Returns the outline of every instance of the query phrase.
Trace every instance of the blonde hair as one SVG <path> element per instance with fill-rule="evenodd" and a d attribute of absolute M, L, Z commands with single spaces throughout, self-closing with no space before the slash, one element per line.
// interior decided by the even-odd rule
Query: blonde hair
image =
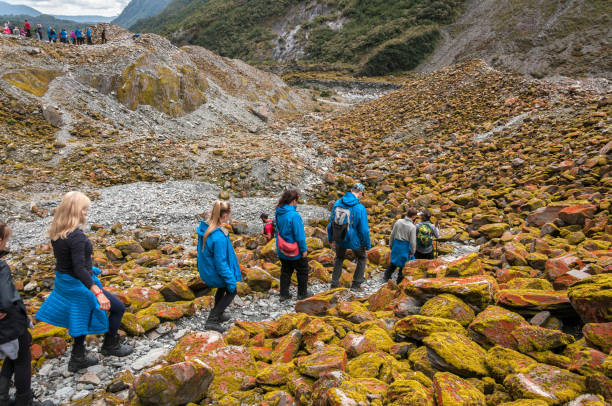
<path fill-rule="evenodd" d="M 221 217 L 225 214 L 231 212 L 231 206 L 229 202 L 221 201 L 216 201 L 214 204 L 208 220 L 209 226 L 205 233 L 203 237 L 202 250 L 204 250 L 207 239 L 209 235 L 221 225 Z"/>
<path fill-rule="evenodd" d="M 65 238 L 77 228 L 84 226 L 85 222 L 85 216 L 83 212 L 90 204 L 90 199 L 82 193 L 77 191 L 72 191 L 64 195 L 59 206 L 55 211 L 54 217 L 48 233 L 48 235 L 52 241 Z"/>

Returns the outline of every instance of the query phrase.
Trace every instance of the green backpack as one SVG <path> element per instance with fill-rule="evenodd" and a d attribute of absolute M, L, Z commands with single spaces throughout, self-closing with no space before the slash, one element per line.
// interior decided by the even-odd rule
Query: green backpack
<path fill-rule="evenodd" d="M 417 242 L 417 250 L 422 251 L 426 250 L 433 245 L 433 230 L 428 224 L 422 223 L 417 226 L 416 238 Z"/>

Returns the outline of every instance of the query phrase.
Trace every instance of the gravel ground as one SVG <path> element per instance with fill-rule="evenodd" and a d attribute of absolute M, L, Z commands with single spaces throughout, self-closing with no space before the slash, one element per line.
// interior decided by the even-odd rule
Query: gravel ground
<path fill-rule="evenodd" d="M 220 188 L 207 183 L 191 181 L 171 181 L 163 183 L 151 183 L 143 182 L 98 189 L 99 197 L 93 200 L 88 215 L 88 224 L 100 224 L 108 228 L 119 221 L 127 229 L 140 223 L 145 224 L 161 231 L 187 237 L 192 234 L 200 219 L 198 215 L 210 209 L 214 201 L 218 199 Z M 260 232 L 261 224 L 259 217 L 262 212 L 273 214 L 277 199 L 273 198 L 254 197 L 231 199 L 234 219 L 248 223 L 250 232 L 255 233 Z M 13 233 L 10 246 L 14 249 L 30 247 L 47 241 L 45 233 L 53 218 L 48 217 L 37 221 L 12 223 Z M 322 219 L 329 217 L 329 211 L 325 208 L 308 205 L 300 205 L 298 209 L 306 223 L 310 219 Z M 40 202 L 39 207 L 49 209 L 56 207 L 59 203 L 59 199 Z"/>
<path fill-rule="evenodd" d="M 32 387 L 35 394 L 39 400 L 50 400 L 57 404 L 78 400 L 96 391 L 103 390 L 118 372 L 129 369 L 136 375 L 142 370 L 153 365 L 171 349 L 181 337 L 190 332 L 203 331 L 208 315 L 208 311 L 200 311 L 193 316 L 181 319 L 174 325 L 165 322 L 156 329 L 141 337 L 127 339 L 128 343 L 135 346 L 134 354 L 122 359 L 114 357 L 101 358 L 101 363 L 86 370 L 75 374 L 67 370 L 69 353 L 59 358 L 48 360 L 34 377 Z M 291 293 L 294 299 L 283 303 L 279 302 L 278 291 L 272 290 L 266 294 L 257 296 L 237 297 L 226 312 L 236 320 L 244 320 L 257 321 L 278 319 L 282 315 L 294 311 L 296 292 L 296 287 L 292 286 Z M 367 296 L 377 291 L 383 285 L 382 272 L 378 272 L 364 282 L 362 296 Z M 441 258 L 451 260 L 469 252 L 477 251 L 479 247 L 455 244 L 455 252 Z M 330 286 L 319 282 L 310 283 L 309 289 L 314 295 L 327 290 Z M 128 392 L 124 390 L 116 395 L 123 398 L 127 398 Z M 90 345 L 88 350 L 97 355 L 98 348 Z M 230 321 L 224 325 L 229 329 L 234 322 Z"/>

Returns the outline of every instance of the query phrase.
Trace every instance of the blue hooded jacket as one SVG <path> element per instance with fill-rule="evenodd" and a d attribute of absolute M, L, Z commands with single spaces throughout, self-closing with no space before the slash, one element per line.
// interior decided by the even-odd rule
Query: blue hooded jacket
<path fill-rule="evenodd" d="M 87 37 L 90 38 L 91 38 L 91 30 L 88 28 L 86 32 Z"/>
<path fill-rule="evenodd" d="M 365 207 L 361 204 L 356 196 L 352 193 L 348 192 L 334 204 L 327 229 L 328 233 L 328 239 L 331 244 L 332 240 L 332 225 L 334 218 L 335 208 L 339 206 L 349 210 L 350 212 L 350 226 L 347 234 L 343 242 L 338 245 L 342 248 L 356 250 L 364 246 L 367 250 L 371 249 L 371 244 L 369 232 L 369 228 L 367 214 Z"/>
<path fill-rule="evenodd" d="M 202 248 L 203 237 L 209 226 L 206 222 L 202 221 L 197 230 L 198 235 L 197 256 L 197 261 L 198 269 L 201 279 L 209 286 L 215 288 L 226 288 L 231 292 L 235 292 L 237 282 L 242 280 L 241 272 L 237 257 L 230 240 L 227 230 L 221 227 L 211 232 L 207 239 L 204 251 Z"/>
<path fill-rule="evenodd" d="M 76 29 L 75 32 L 76 37 L 78 38 L 82 38 L 82 33 L 80 29 Z"/>
<path fill-rule="evenodd" d="M 303 222 L 301 216 L 297 211 L 295 206 L 289 205 L 285 205 L 276 209 L 276 228 L 277 234 L 281 236 L 286 242 L 291 244 L 297 242 L 299 247 L 300 255 L 293 257 L 287 257 L 280 252 L 278 248 L 278 237 L 276 242 L 277 248 L 277 253 L 280 258 L 286 260 L 296 260 L 301 258 L 302 254 L 307 251 L 307 245 Z"/>

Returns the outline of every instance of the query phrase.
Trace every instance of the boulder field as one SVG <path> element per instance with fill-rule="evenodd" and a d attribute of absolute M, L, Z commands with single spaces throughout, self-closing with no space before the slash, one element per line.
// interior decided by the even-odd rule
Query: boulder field
<path fill-rule="evenodd" d="M 208 331 L 190 331 L 155 365 L 137 374 L 120 373 L 112 384 L 72 404 L 141 405 L 440 405 L 605 405 L 612 401 L 612 247 L 610 93 L 530 80 L 493 70 L 477 60 L 409 80 L 400 90 L 318 123 L 310 131 L 320 155 L 333 157 L 334 165 L 312 199 L 324 206 L 336 199 L 356 180 L 366 184 L 364 203 L 368 210 L 373 248 L 368 253 L 367 278 L 377 277 L 390 258 L 386 242 L 392 226 L 407 206 L 428 207 L 440 227 L 439 253 L 450 252 L 452 242 L 478 244 L 481 250 L 450 261 L 440 259 L 408 262 L 401 285 L 389 281 L 373 294 L 361 297 L 348 289 L 355 266 L 350 257 L 344 264 L 341 286 L 296 303 L 294 311 L 270 321 L 237 320 L 224 335 Z M 95 247 L 94 262 L 104 270 L 103 279 L 128 307 L 121 329 L 129 336 L 147 335 L 180 318 L 211 307 L 214 292 L 197 278 L 193 240 L 163 235 L 155 231 L 108 229 L 94 225 L 90 234 Z M 278 288 L 279 266 L 273 242 L 241 234 L 244 227 L 236 223 L 229 226 L 245 280 L 238 287 L 239 295 L 265 295 Z M 52 286 L 53 261 L 48 245 L 15 254 L 10 262 L 22 277 L 18 279 L 30 311 L 34 313 Z M 327 242 L 326 221 L 312 221 L 307 228 L 311 278 L 329 283 L 334 256 Z M 38 322 L 33 329 L 35 367 L 67 350 L 67 332 Z"/>

